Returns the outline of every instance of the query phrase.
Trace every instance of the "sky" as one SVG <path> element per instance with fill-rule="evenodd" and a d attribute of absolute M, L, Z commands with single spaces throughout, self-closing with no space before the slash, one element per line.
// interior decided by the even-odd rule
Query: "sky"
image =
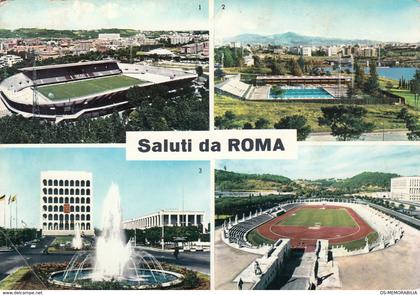
<path fill-rule="evenodd" d="M 255 1 L 249 0 L 215 0 L 215 37 L 216 43 L 220 43 L 224 38 L 246 33 L 252 33 L 266 35 L 289 32 L 290 31 L 304 35 L 313 36 L 359 39 L 367 39 L 381 41 L 420 42 L 420 0 L 348 0 L 344 1 L 332 0 L 262 0 Z"/>
<path fill-rule="evenodd" d="M 227 170 L 237 172 L 263 174 L 264 173 L 280 175 L 293 179 L 309 179 L 313 180 L 327 178 L 344 178 L 351 177 L 362 172 L 377 172 L 396 173 L 402 176 L 407 176 L 420 175 L 420 145 L 385 145 L 373 144 L 367 145 L 355 144 L 347 145 L 316 145 L 310 146 L 304 145 L 299 146 L 297 160 L 230 160 L 216 161 L 216 169 L 222 169 L 226 166 Z"/>
<path fill-rule="evenodd" d="M 56 29 L 89 29 L 112 28 L 125 28 L 143 30 L 208 30 L 208 0 L 202 0 L 104 0 L 20 0 L 8 0 L 0 4 L 0 28 L 7 29 L 13 29 L 25 27 Z"/>
<path fill-rule="evenodd" d="M 164 209 L 202 210 L 206 213 L 205 221 L 209 222 L 211 197 L 210 182 L 210 165 L 208 161 L 125 161 L 125 148 L 44 148 L 0 148 L 0 195 L 6 194 L 7 196 L 16 194 L 18 199 L 18 223 L 22 220 L 30 227 L 39 227 L 40 211 L 40 172 L 47 170 L 68 170 L 93 172 L 93 216 L 94 226 L 100 228 L 102 220 L 101 216 L 103 200 L 112 182 L 114 182 L 119 186 L 121 198 L 121 205 L 124 219 L 138 217 Z M 4 222 L 4 200 L 0 205 L 0 227 Z M 10 223 L 7 208 L 6 213 L 6 223 Z M 12 206 L 12 216 L 15 217 L 15 207 Z"/>

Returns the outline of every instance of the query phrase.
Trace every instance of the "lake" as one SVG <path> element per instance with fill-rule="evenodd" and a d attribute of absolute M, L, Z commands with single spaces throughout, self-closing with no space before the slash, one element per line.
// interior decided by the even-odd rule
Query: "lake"
<path fill-rule="evenodd" d="M 378 75 L 387 78 L 391 79 L 398 80 L 402 77 L 406 80 L 411 80 L 413 77 L 416 70 L 416 68 L 412 67 L 390 67 L 388 68 L 377 68 Z M 333 75 L 335 72 L 331 70 L 333 69 L 331 67 L 327 67 L 323 69 L 326 71 L 332 71 Z M 369 67 L 365 67 L 365 71 L 368 75 L 369 71 Z M 346 70 L 346 69 L 350 70 L 350 67 L 342 67 L 342 70 Z"/>

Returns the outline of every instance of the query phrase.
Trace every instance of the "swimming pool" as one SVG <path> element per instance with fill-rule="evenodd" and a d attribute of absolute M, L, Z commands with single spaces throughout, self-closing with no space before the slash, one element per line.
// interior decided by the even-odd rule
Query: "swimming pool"
<path fill-rule="evenodd" d="M 334 99 L 334 96 L 333 96 L 324 89 L 320 87 L 315 87 L 313 88 L 304 88 L 282 89 L 285 91 L 279 95 L 274 92 L 275 91 L 270 91 L 269 97 L 272 99 Z"/>

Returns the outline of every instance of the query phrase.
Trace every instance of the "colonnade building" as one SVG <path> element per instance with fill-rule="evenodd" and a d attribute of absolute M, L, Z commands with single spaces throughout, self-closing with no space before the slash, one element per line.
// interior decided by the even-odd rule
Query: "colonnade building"
<path fill-rule="evenodd" d="M 92 214 L 93 199 L 92 178 L 92 173 L 83 171 L 42 171 L 40 179 L 41 212 L 40 217 L 42 232 L 43 235 L 51 235 L 55 236 L 64 235 L 73 235 L 75 232 L 75 225 L 79 224 L 82 235 L 94 235 L 93 219 Z"/>
<path fill-rule="evenodd" d="M 154 227 L 171 226 L 203 226 L 204 231 L 204 219 L 205 213 L 202 211 L 196 211 L 174 210 L 163 210 L 152 214 L 137 218 L 130 219 L 123 222 L 123 227 L 126 229 L 145 229 Z"/>
<path fill-rule="evenodd" d="M 398 200 L 400 200 L 420 202 L 420 176 L 412 176 L 408 177 L 397 177 L 391 179 L 391 198 Z"/>

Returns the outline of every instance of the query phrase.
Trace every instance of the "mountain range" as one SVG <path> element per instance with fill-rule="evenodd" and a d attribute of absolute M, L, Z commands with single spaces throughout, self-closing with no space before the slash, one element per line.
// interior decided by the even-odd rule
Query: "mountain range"
<path fill-rule="evenodd" d="M 313 45 L 316 46 L 325 45 L 356 44 L 366 44 L 371 45 L 379 42 L 379 41 L 360 39 L 352 39 L 332 38 L 312 36 L 308 36 L 302 35 L 292 32 L 287 32 L 285 33 L 268 35 L 250 34 L 242 34 L 232 37 L 225 39 L 225 42 L 239 42 L 242 44 L 268 44 L 272 45 L 293 46 L 309 46 Z"/>

